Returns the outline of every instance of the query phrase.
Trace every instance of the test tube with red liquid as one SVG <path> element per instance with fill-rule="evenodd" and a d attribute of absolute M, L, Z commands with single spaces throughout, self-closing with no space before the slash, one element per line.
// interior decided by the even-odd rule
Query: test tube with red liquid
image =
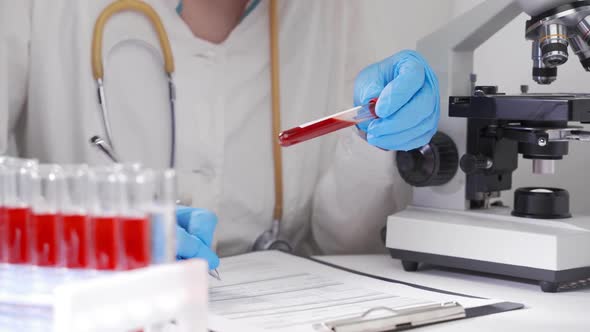
<path fill-rule="evenodd" d="M 151 262 L 151 250 L 150 246 L 151 234 L 149 211 L 153 203 L 154 172 L 150 170 L 137 169 L 124 171 L 125 187 L 125 197 L 123 201 L 123 208 L 120 221 L 122 242 L 121 242 L 124 266 L 125 269 L 135 269 L 149 266 Z"/>
<path fill-rule="evenodd" d="M 93 245 L 91 235 L 89 213 L 89 170 L 87 165 L 64 165 L 65 183 L 65 187 L 62 192 L 61 207 L 62 211 L 63 239 L 64 263 L 67 268 L 78 269 L 89 269 L 93 268 L 92 259 L 92 251 Z"/>
<path fill-rule="evenodd" d="M 361 123 L 365 121 L 378 118 L 375 112 L 375 106 L 378 98 L 374 98 L 365 105 L 358 106 L 311 122 L 306 123 L 301 125 L 284 131 L 279 134 L 279 144 L 284 147 L 290 146 L 325 135 L 329 133 Z"/>
<path fill-rule="evenodd" d="M 62 266 L 63 262 L 62 241 L 62 223 L 61 204 L 60 200 L 63 196 L 62 192 L 64 189 L 65 179 L 63 170 L 60 166 L 52 164 L 41 164 L 32 172 L 32 182 L 33 186 L 32 193 L 32 214 L 30 222 L 31 246 L 32 263 L 37 266 L 48 267 L 55 267 Z"/>
<path fill-rule="evenodd" d="M 7 169 L 4 163 L 4 157 L 0 156 L 0 267 L 7 263 L 6 247 L 7 237 L 7 228 L 5 211 L 4 194 L 4 186 L 5 178 L 7 175 Z"/>
<path fill-rule="evenodd" d="M 2 248 L 3 256 L 3 261 L 10 264 L 27 264 L 31 263 L 30 247 L 30 230 L 31 214 L 32 192 L 32 172 L 37 168 L 37 161 L 29 159 L 22 159 L 3 157 L 1 162 L 3 166 L 1 187 L 2 193 L 2 206 L 0 207 L 3 217 L 0 221 L 4 234 L 2 238 L 4 244 Z"/>
<path fill-rule="evenodd" d="M 124 191 L 124 183 L 121 173 L 111 167 L 99 167 L 91 170 L 89 174 L 90 194 L 89 200 L 90 204 L 90 221 L 92 250 L 92 260 L 96 269 L 101 270 L 116 270 L 123 269 L 121 247 L 121 237 L 119 223 L 125 196 Z"/>

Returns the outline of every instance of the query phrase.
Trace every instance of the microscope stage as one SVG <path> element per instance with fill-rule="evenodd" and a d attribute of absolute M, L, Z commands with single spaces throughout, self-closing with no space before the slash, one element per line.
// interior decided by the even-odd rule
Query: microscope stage
<path fill-rule="evenodd" d="M 590 94 L 562 94 L 554 93 L 552 94 L 491 95 L 481 96 L 449 97 L 449 115 L 452 117 L 461 117 L 473 119 L 482 119 L 516 121 L 528 120 L 531 121 L 570 121 L 586 123 L 590 121 Z"/>
<path fill-rule="evenodd" d="M 564 219 L 544 220 L 514 217 L 510 215 L 510 208 L 498 207 L 486 210 L 458 211 L 413 207 L 409 208 L 388 218 L 386 244 L 393 258 L 402 259 L 406 270 L 416 270 L 419 263 L 423 263 L 536 280 L 540 281 L 544 291 L 555 291 L 559 283 L 590 278 L 590 216 L 580 216 Z"/>

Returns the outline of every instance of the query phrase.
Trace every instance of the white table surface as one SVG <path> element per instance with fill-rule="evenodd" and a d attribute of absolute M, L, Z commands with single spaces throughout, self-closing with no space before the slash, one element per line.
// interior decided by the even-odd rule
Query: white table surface
<path fill-rule="evenodd" d="M 367 255 L 363 256 L 329 256 L 315 257 L 327 262 L 371 274 L 430 287 L 472 295 L 526 304 L 524 309 L 425 327 L 418 329 L 418 331 L 433 332 L 493 331 L 504 332 L 510 331 L 561 332 L 590 332 L 590 287 L 580 288 L 574 290 L 555 293 L 543 293 L 537 283 L 523 281 L 478 274 L 472 274 L 446 269 L 438 269 L 427 267 L 417 272 L 406 272 L 402 269 L 401 262 L 384 255 Z"/>

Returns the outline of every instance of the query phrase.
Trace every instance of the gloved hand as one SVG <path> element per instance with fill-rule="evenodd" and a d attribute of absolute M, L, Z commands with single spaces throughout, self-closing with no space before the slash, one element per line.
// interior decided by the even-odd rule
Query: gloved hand
<path fill-rule="evenodd" d="M 367 104 L 371 98 L 379 97 L 375 110 L 379 119 L 371 120 L 358 125 L 359 129 L 365 131 L 369 143 L 380 148 L 388 150 L 411 150 L 427 144 L 436 132 L 440 113 L 440 102 L 439 87 L 437 77 L 424 59 L 417 52 L 406 50 L 369 66 L 360 72 L 355 81 L 354 92 L 354 102 L 355 106 Z"/>
<path fill-rule="evenodd" d="M 212 251 L 211 247 L 214 233 L 217 222 L 217 218 L 215 214 L 207 210 L 182 206 L 179 206 L 176 211 L 177 221 L 177 258 L 181 259 L 198 258 L 206 260 L 209 265 L 209 269 L 214 269 L 218 267 L 219 263 L 219 257 Z"/>

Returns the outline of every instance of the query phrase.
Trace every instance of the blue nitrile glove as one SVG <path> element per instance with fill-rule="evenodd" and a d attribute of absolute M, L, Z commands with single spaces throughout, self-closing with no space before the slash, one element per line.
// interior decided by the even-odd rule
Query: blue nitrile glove
<path fill-rule="evenodd" d="M 182 206 L 178 206 L 176 211 L 177 223 L 177 259 L 201 258 L 207 261 L 210 269 L 214 269 L 218 267 L 219 263 L 219 257 L 212 251 L 211 247 L 214 233 L 217 222 L 217 216 L 213 213 L 207 210 Z"/>
<path fill-rule="evenodd" d="M 354 102 L 355 106 L 367 104 L 371 98 L 379 97 L 375 111 L 379 119 L 364 122 L 358 125 L 359 129 L 366 132 L 367 140 L 370 144 L 386 150 L 411 150 L 427 144 L 436 132 L 440 113 L 440 100 L 438 80 L 436 76 L 425 60 L 417 52 L 406 50 L 369 66 L 360 72 L 355 81 L 354 92 Z"/>

